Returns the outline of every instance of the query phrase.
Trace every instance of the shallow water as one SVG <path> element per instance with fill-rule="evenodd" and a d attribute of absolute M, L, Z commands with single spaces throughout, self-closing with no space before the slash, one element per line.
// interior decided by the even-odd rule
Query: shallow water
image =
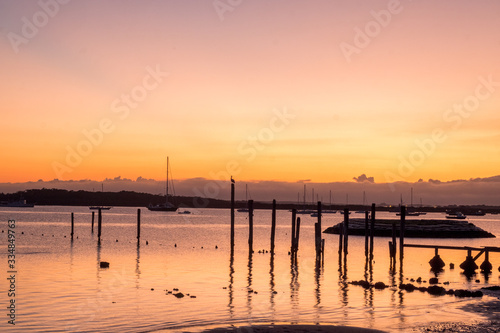
<path fill-rule="evenodd" d="M 297 266 L 292 265 L 288 251 L 290 246 L 291 212 L 277 211 L 276 254 L 258 253 L 260 249 L 269 250 L 271 211 L 255 210 L 254 225 L 254 254 L 250 255 L 248 249 L 248 222 L 246 213 L 236 213 L 236 247 L 231 258 L 229 242 L 229 210 L 204 209 L 192 210 L 194 215 L 181 215 L 174 213 L 142 211 L 141 243 L 137 247 L 136 230 L 137 208 L 115 207 L 103 213 L 102 243 L 97 247 L 97 213 L 94 234 L 91 233 L 91 211 L 86 207 L 40 207 L 30 209 L 0 208 L 0 250 L 4 252 L 3 274 L 7 277 L 7 220 L 16 219 L 16 326 L 7 324 L 8 280 L 2 279 L 0 290 L 3 312 L 0 327 L 2 331 L 17 332 L 35 331 L 40 332 L 138 332 L 168 329 L 183 331 L 198 331 L 218 325 L 269 323 L 319 323 L 367 327 L 399 332 L 411 327 L 442 320 L 471 320 L 476 318 L 459 310 L 464 304 L 478 301 L 447 296 L 436 297 L 416 291 L 412 293 L 401 292 L 395 286 L 384 290 L 366 290 L 346 283 L 366 278 L 393 286 L 420 276 L 424 281 L 434 276 L 427 263 L 435 253 L 432 249 L 406 248 L 403 273 L 397 263 L 396 271 L 391 271 L 388 250 L 388 238 L 375 238 L 374 261 L 372 267 L 365 265 L 364 237 L 350 236 L 346 267 L 339 267 L 337 235 L 323 235 L 326 243 L 324 265 L 316 265 L 314 249 L 314 217 L 302 216 L 299 256 Z M 465 258 L 465 251 L 439 250 L 447 266 L 439 276 L 440 281 L 450 281 L 449 289 L 476 289 L 486 285 L 499 285 L 498 267 L 500 254 L 489 254 L 495 270 L 488 278 L 479 273 L 470 280 L 462 275 L 458 266 Z M 407 239 L 406 243 L 466 246 L 500 246 L 499 238 L 489 239 Z M 469 219 L 478 226 L 500 236 L 500 218 L 488 215 Z M 342 220 L 341 214 L 324 214 L 323 229 Z M 75 237 L 70 241 L 70 213 L 75 212 Z M 175 288 L 189 296 L 177 298 L 166 292 Z M 99 261 L 110 261 L 110 269 L 99 269 Z M 444 218 L 442 214 L 427 214 L 424 218 Z M 397 218 L 393 214 L 381 212 L 376 216 Z M 451 261 L 457 266 L 453 271 L 447 267 Z"/>

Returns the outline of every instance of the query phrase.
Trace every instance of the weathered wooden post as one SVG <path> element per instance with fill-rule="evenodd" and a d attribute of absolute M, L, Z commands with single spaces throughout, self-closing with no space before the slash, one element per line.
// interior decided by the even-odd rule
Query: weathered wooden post
<path fill-rule="evenodd" d="M 365 211 L 365 256 L 369 255 L 368 254 L 369 238 L 369 222 L 368 224 L 369 218 L 369 212 L 367 211 Z"/>
<path fill-rule="evenodd" d="M 341 257 L 343 250 L 343 232 L 344 228 L 343 223 L 340 223 L 339 230 L 339 247 L 338 254 L 339 252 L 339 257 Z"/>
<path fill-rule="evenodd" d="M 101 242 L 101 236 L 102 220 L 102 211 L 100 207 L 98 210 L 98 244 L 102 243 Z"/>
<path fill-rule="evenodd" d="M 230 235 L 231 241 L 231 249 L 233 249 L 235 244 L 235 217 L 235 186 L 234 181 L 231 176 L 231 209 L 230 207 L 231 213 L 230 211 L 231 225 Z"/>
<path fill-rule="evenodd" d="M 94 231 L 94 225 L 95 213 L 96 212 L 92 211 L 92 219 L 91 232 L 93 235 Z"/>
<path fill-rule="evenodd" d="M 300 229 L 301 219 L 299 216 L 296 221 L 296 234 L 295 238 L 294 251 L 297 252 L 298 252 L 299 245 Z"/>
<path fill-rule="evenodd" d="M 397 247 L 396 238 L 396 222 L 393 222 L 392 225 L 392 246 L 391 255 L 392 259 L 390 259 L 396 261 L 396 256 L 397 252 L 396 251 Z"/>
<path fill-rule="evenodd" d="M 137 237 L 138 243 L 140 240 L 140 235 L 141 219 L 141 209 L 137 209 Z"/>
<path fill-rule="evenodd" d="M 249 240 L 248 238 L 249 250 L 251 252 L 253 252 L 253 200 L 249 200 L 248 202 L 249 218 Z"/>
<path fill-rule="evenodd" d="M 74 214 L 72 211 L 71 216 L 71 238 L 73 241 L 74 231 Z"/>
<path fill-rule="evenodd" d="M 291 239 L 291 248 L 290 252 L 293 253 L 294 251 L 295 238 L 296 230 L 296 210 L 294 207 L 292 210 L 292 222 Z"/>
<path fill-rule="evenodd" d="M 371 214 L 370 233 L 370 256 L 373 260 L 374 243 L 374 239 L 375 223 L 375 203 L 372 203 L 371 210 Z"/>
<path fill-rule="evenodd" d="M 401 206 L 401 213 L 400 232 L 400 263 L 402 264 L 404 256 L 404 242 L 405 226 L 406 206 Z"/>
<path fill-rule="evenodd" d="M 273 199 L 272 210 L 272 216 L 271 235 L 271 254 L 274 254 L 275 248 L 275 240 L 276 222 L 276 201 L 277 200 Z"/>
<path fill-rule="evenodd" d="M 315 226 L 315 244 L 316 256 L 316 260 L 319 260 L 321 255 L 321 241 L 320 226 L 318 222 L 316 222 L 314 226 Z"/>
<path fill-rule="evenodd" d="M 343 225 L 344 229 L 344 250 L 344 255 L 347 255 L 348 253 L 348 233 L 349 215 L 349 210 L 350 209 L 346 208 L 344 210 L 344 221 Z"/>
<path fill-rule="evenodd" d="M 322 229 L 322 206 L 321 201 L 318 201 L 317 204 L 317 212 L 318 218 L 317 216 L 318 230 L 318 237 L 317 235 L 318 241 L 317 246 L 320 254 L 321 256 L 322 251 L 321 251 L 322 233 L 321 235 Z"/>

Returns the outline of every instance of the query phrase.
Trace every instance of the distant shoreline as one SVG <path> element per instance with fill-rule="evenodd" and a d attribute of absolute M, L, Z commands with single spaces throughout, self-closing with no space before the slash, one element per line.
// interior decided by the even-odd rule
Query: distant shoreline
<path fill-rule="evenodd" d="M 131 191 L 109 192 L 103 192 L 79 191 L 56 189 L 32 189 L 13 193 L 0 193 L 0 201 L 16 201 L 22 198 L 29 203 L 33 203 L 37 206 L 47 206 L 51 205 L 64 206 L 101 206 L 124 207 L 146 207 L 150 204 L 164 203 L 166 196 Z M 179 207 L 204 209 L 202 208 L 216 208 L 229 209 L 231 205 L 229 200 L 224 200 L 212 198 L 205 198 L 193 196 L 169 196 L 169 200 L 176 202 Z M 413 209 L 423 212 L 435 212 L 442 213 L 448 210 L 459 211 L 467 215 L 480 210 L 485 213 L 500 213 L 500 206 L 472 205 L 449 205 L 447 206 L 414 206 Z M 293 208 L 315 210 L 317 209 L 317 204 L 307 203 L 277 202 L 277 209 L 282 210 L 288 210 Z M 272 209 L 272 202 L 254 200 L 254 209 Z M 323 209 L 342 210 L 346 208 L 346 204 L 330 204 L 323 203 Z M 357 204 L 349 204 L 348 208 L 352 211 L 370 210 L 370 207 Z M 397 210 L 397 206 L 377 205 L 376 207 L 377 211 L 393 211 Z M 235 208 L 242 208 L 246 207 L 246 201 L 235 201 Z"/>

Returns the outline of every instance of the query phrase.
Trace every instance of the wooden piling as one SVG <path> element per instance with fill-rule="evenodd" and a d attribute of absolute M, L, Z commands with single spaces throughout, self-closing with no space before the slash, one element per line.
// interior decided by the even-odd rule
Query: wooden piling
<path fill-rule="evenodd" d="M 294 247 L 294 251 L 297 252 L 298 252 L 299 245 L 300 229 L 301 219 L 299 216 L 296 221 L 296 233 Z"/>
<path fill-rule="evenodd" d="M 292 214 L 291 239 L 291 253 L 295 252 L 294 251 L 295 238 L 296 230 L 296 210 L 294 207 L 292 210 Z"/>
<path fill-rule="evenodd" d="M 74 214 L 72 211 L 71 216 L 71 238 L 73 241 L 74 231 Z"/>
<path fill-rule="evenodd" d="M 96 212 L 92 211 L 92 219 L 91 232 L 93 235 L 94 231 L 94 227 L 95 213 Z"/>
<path fill-rule="evenodd" d="M 249 200 L 248 202 L 249 218 L 249 240 L 248 238 L 249 250 L 251 252 L 253 252 L 253 200 Z"/>
<path fill-rule="evenodd" d="M 402 263 L 404 256 L 404 242 L 405 226 L 406 206 L 401 206 L 401 213 L 400 232 L 400 262 Z"/>
<path fill-rule="evenodd" d="M 367 211 L 365 211 L 365 256 L 369 255 L 368 254 L 369 238 L 369 212 Z"/>
<path fill-rule="evenodd" d="M 344 247 L 343 252 L 344 250 L 344 255 L 347 255 L 348 253 L 348 233 L 349 215 L 349 210 L 350 209 L 346 208 L 344 210 L 344 221 L 343 225 L 344 229 Z"/>
<path fill-rule="evenodd" d="M 340 257 L 341 257 L 343 250 L 343 232 L 344 228 L 343 226 L 343 222 L 342 222 L 339 229 L 339 248 L 338 252 Z"/>
<path fill-rule="evenodd" d="M 271 230 L 271 254 L 274 254 L 275 248 L 275 240 L 276 222 L 276 200 L 273 200 L 272 209 L 272 221 Z"/>
<path fill-rule="evenodd" d="M 232 181 L 231 184 L 231 211 L 230 215 L 231 221 L 231 228 L 230 232 L 231 244 L 231 249 L 233 249 L 235 244 L 235 196 L 235 185 Z"/>
<path fill-rule="evenodd" d="M 137 209 L 137 239 L 139 242 L 140 238 L 140 234 L 141 220 L 141 209 Z"/>
<path fill-rule="evenodd" d="M 316 222 L 314 226 L 315 226 L 315 244 L 316 256 L 316 260 L 319 260 L 321 255 L 321 240 L 320 227 L 318 222 Z"/>
<path fill-rule="evenodd" d="M 375 220 L 375 211 L 376 213 L 375 207 L 375 203 L 372 203 L 371 210 L 371 214 L 370 233 L 370 252 L 371 258 L 373 258 L 374 244 L 374 238 Z"/>
<path fill-rule="evenodd" d="M 396 256 L 397 252 L 396 249 L 397 245 L 396 240 L 396 222 L 393 222 L 392 225 L 392 259 L 395 260 L 396 260 Z"/>
<path fill-rule="evenodd" d="M 325 243 L 325 239 L 321 239 L 321 254 L 322 262 L 324 262 L 324 253 Z"/>
<path fill-rule="evenodd" d="M 318 220 L 320 231 L 322 228 L 322 206 L 321 201 L 318 201 L 317 204 L 317 210 L 318 218 L 317 222 Z"/>
<path fill-rule="evenodd" d="M 102 221 L 102 211 L 100 207 L 98 210 L 98 241 L 99 245 L 101 241 L 101 237 Z"/>

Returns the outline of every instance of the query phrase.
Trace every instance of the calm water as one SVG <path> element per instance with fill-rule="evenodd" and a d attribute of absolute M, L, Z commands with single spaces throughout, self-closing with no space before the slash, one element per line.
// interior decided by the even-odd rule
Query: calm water
<path fill-rule="evenodd" d="M 115 208 L 103 212 L 102 245 L 97 247 L 97 217 L 95 234 L 91 234 L 91 213 L 87 207 L 51 207 L 26 209 L 0 208 L 1 250 L 3 254 L 2 276 L 7 276 L 7 219 L 16 219 L 16 327 L 7 324 L 8 281 L 2 277 L 0 285 L 2 312 L 1 331 L 24 332 L 30 331 L 45 332 L 145 332 L 169 329 L 194 332 L 222 324 L 293 323 L 321 323 L 368 327 L 397 332 L 432 321 L 475 319 L 459 309 L 464 305 L 478 300 L 458 299 L 452 296 L 435 297 L 416 291 L 412 293 L 401 292 L 396 288 L 369 291 L 345 282 L 367 278 L 389 284 L 398 284 L 419 276 L 426 280 L 434 276 L 429 270 L 428 262 L 434 254 L 432 249 L 406 249 L 404 275 L 400 271 L 398 263 L 396 272 L 391 274 L 388 251 L 388 238 L 375 238 L 375 246 L 373 270 L 365 270 L 364 238 L 351 236 L 346 267 L 339 270 L 337 235 L 323 235 L 326 241 L 324 266 L 316 266 L 314 258 L 314 217 L 302 216 L 300 247 L 297 266 L 292 266 L 289 258 L 291 212 L 277 211 L 276 256 L 258 253 L 259 248 L 269 250 L 271 212 L 256 210 L 254 221 L 254 255 L 249 255 L 247 241 L 248 236 L 247 213 L 236 213 L 236 247 L 232 261 L 229 249 L 229 210 L 193 210 L 193 216 L 142 210 L 141 246 L 136 243 L 136 208 Z M 457 265 L 466 257 L 463 251 L 444 251 L 439 252 L 447 266 L 438 278 L 451 283 L 447 288 L 477 288 L 500 283 L 497 268 L 500 263 L 500 254 L 489 255 L 495 271 L 488 277 L 478 273 L 470 282 L 456 269 L 448 269 L 448 263 L 453 262 Z M 483 246 L 500 246 L 500 239 L 453 240 L 408 239 L 407 243 Z M 500 236 L 500 218 L 488 215 L 469 220 L 488 231 Z M 330 214 L 323 217 L 323 227 L 340 222 L 342 214 Z M 70 212 L 75 212 L 75 240 L 70 240 Z M 165 292 L 174 288 L 189 296 L 179 299 Z M 100 260 L 110 262 L 110 269 L 99 269 Z M 377 213 L 379 217 L 396 217 L 388 213 Z M 442 214 L 428 214 L 426 218 L 440 218 Z"/>

